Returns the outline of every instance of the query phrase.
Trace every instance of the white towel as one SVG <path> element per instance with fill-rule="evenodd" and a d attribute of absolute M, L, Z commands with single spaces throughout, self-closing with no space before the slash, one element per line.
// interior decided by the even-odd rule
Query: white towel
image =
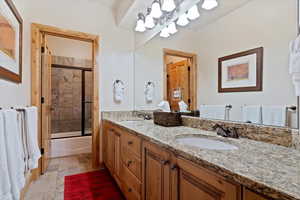
<path fill-rule="evenodd" d="M 300 34 L 296 39 L 290 42 L 290 56 L 289 67 L 289 71 L 291 74 L 294 73 L 300 73 Z"/>
<path fill-rule="evenodd" d="M 164 112 L 171 112 L 170 105 L 168 101 L 163 101 L 158 104 L 158 108 Z"/>
<path fill-rule="evenodd" d="M 21 134 L 19 131 L 17 117 L 17 111 L 13 110 L 5 110 L 3 111 L 4 117 L 4 130 L 6 143 L 7 159 L 8 163 L 9 175 L 11 185 L 11 189 L 13 197 L 13 199 L 17 200 L 20 199 L 20 192 L 23 187 L 24 187 L 25 183 L 25 174 L 24 176 L 25 167 L 22 143 Z"/>
<path fill-rule="evenodd" d="M 200 105 L 200 117 L 203 118 L 213 119 L 224 120 L 226 119 L 226 106 L 224 105 Z"/>
<path fill-rule="evenodd" d="M 3 114 L 1 110 L 0 113 L 0 172 L 1 176 L 0 181 L 0 199 L 3 200 L 12 200 L 11 187 L 9 175 L 8 166 L 7 154 L 6 147 L 6 143 L 4 129 L 4 123 Z"/>
<path fill-rule="evenodd" d="M 114 91 L 113 89 L 114 94 L 114 98 L 116 102 L 122 102 L 124 98 L 124 92 L 125 88 L 123 82 L 121 81 L 116 81 L 114 84 Z"/>
<path fill-rule="evenodd" d="M 291 41 L 290 46 L 290 52 L 289 67 L 289 71 L 292 76 L 292 81 L 294 85 L 295 89 L 295 92 L 296 96 L 300 96 L 300 36 L 299 36 L 293 41 Z"/>
<path fill-rule="evenodd" d="M 146 102 L 151 103 L 153 101 L 154 97 L 154 83 L 152 82 L 148 82 L 147 84 L 146 82 L 145 88 L 145 92 L 144 90 Z"/>
<path fill-rule="evenodd" d="M 286 106 L 263 106 L 262 109 L 262 121 L 264 125 L 281 126 L 286 126 Z"/>
<path fill-rule="evenodd" d="M 262 120 L 262 110 L 261 105 L 247 105 L 242 107 L 243 122 L 255 123 L 256 124 L 261 124 Z"/>
<path fill-rule="evenodd" d="M 181 112 L 188 112 L 188 106 L 183 100 L 178 103 L 180 111 Z"/>
<path fill-rule="evenodd" d="M 38 161 L 41 156 L 41 155 L 38 143 L 38 111 L 36 107 L 29 107 L 25 108 L 25 124 L 27 135 L 27 139 L 28 151 L 29 159 L 28 163 L 29 165 L 29 169 L 33 169 L 38 167 Z"/>
<path fill-rule="evenodd" d="M 27 130 L 25 123 L 25 112 L 19 112 L 18 115 L 18 123 L 21 135 L 22 141 L 22 145 L 24 154 L 25 170 L 25 174 L 30 170 L 29 167 L 29 162 L 28 145 L 28 141 L 27 143 L 28 137 L 27 139 L 28 135 Z"/>

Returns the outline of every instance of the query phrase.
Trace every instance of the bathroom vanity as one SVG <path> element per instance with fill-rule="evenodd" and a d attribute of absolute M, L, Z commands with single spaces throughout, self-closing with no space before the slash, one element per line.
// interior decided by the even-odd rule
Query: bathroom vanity
<path fill-rule="evenodd" d="M 169 200 L 198 200 L 206 199 L 213 200 L 293 200 L 300 199 L 300 158 L 299 151 L 293 149 L 251 140 L 243 138 L 239 139 L 225 138 L 218 136 L 213 132 L 183 126 L 168 128 L 155 125 L 152 121 L 139 120 L 127 121 L 121 121 L 110 118 L 103 118 L 103 141 L 104 163 L 118 184 L 126 199 Z M 191 138 L 194 137 L 214 141 L 236 148 L 230 149 L 217 149 L 201 148 L 183 143 L 181 138 Z"/>

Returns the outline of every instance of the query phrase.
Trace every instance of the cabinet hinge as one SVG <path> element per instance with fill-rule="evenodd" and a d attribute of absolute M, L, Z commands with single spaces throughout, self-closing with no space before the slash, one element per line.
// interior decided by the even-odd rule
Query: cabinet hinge
<path fill-rule="evenodd" d="M 188 99 L 188 103 L 190 104 L 191 103 L 191 99 Z"/>
<path fill-rule="evenodd" d="M 44 148 L 41 148 L 41 155 L 44 155 L 45 151 L 44 153 Z"/>
<path fill-rule="evenodd" d="M 188 68 L 188 71 L 192 70 L 191 69 L 190 65 Z"/>
<path fill-rule="evenodd" d="M 41 97 L 41 104 L 44 104 L 45 102 L 45 98 L 43 97 Z"/>
<path fill-rule="evenodd" d="M 41 53 L 44 53 L 45 51 L 45 47 L 41 47 Z"/>

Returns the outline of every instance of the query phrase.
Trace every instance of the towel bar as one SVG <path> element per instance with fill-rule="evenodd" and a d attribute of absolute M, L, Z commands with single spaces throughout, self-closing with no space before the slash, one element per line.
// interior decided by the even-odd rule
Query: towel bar
<path fill-rule="evenodd" d="M 228 109 L 232 109 L 233 106 L 229 104 L 230 105 L 226 105 L 225 108 Z"/>
<path fill-rule="evenodd" d="M 286 108 L 289 110 L 296 111 L 297 110 L 297 106 L 290 106 Z"/>

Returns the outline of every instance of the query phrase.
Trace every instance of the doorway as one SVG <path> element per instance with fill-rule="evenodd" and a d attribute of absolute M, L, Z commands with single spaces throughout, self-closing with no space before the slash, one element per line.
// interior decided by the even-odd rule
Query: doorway
<path fill-rule="evenodd" d="M 168 101 L 170 105 L 172 111 L 179 111 L 179 107 L 178 103 L 183 100 L 188 106 L 188 110 L 196 110 L 197 108 L 197 58 L 196 54 L 189 53 L 173 50 L 168 49 L 164 49 L 163 55 L 164 65 L 164 99 Z"/>
<path fill-rule="evenodd" d="M 31 63 L 32 69 L 31 71 L 32 75 L 32 105 L 37 106 L 39 110 L 39 138 L 42 156 L 39 166 L 39 174 L 43 173 L 47 170 L 48 164 L 50 158 L 52 125 L 51 114 L 54 109 L 52 99 L 52 73 L 57 69 L 64 70 L 72 74 L 80 74 L 81 79 L 81 83 L 86 79 L 86 75 L 89 73 L 91 84 L 91 90 L 90 99 L 85 99 L 85 96 L 80 98 L 80 105 L 82 110 L 86 109 L 86 105 L 90 106 L 90 128 L 92 140 L 92 158 L 93 166 L 96 167 L 99 165 L 99 107 L 98 82 L 98 68 L 96 60 L 98 52 L 98 46 L 99 38 L 95 35 L 57 28 L 51 26 L 36 24 L 32 24 L 32 35 L 31 33 L 32 41 Z M 73 66 L 65 65 L 64 66 L 58 65 L 51 65 L 54 63 L 52 54 L 47 39 L 48 36 L 52 36 L 91 43 L 91 67 L 88 69 L 81 69 Z M 85 135 L 86 131 L 84 127 L 86 127 L 85 121 L 81 121 L 80 125 L 81 125 L 83 129 L 80 133 L 80 135 Z M 80 90 L 81 92 L 85 93 L 85 88 L 82 86 Z M 82 112 L 81 117 L 86 116 L 86 112 Z"/>

